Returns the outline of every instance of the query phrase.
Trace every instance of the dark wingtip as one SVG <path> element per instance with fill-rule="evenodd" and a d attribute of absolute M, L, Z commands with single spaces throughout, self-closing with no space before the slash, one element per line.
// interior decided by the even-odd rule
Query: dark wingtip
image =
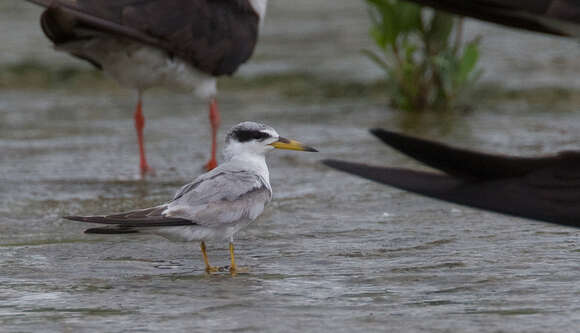
<path fill-rule="evenodd" d="M 329 167 L 339 170 L 343 171 L 347 171 L 349 168 L 347 167 L 351 165 L 351 163 L 343 161 L 332 159 L 325 159 L 321 161 L 321 163 Z"/>
<path fill-rule="evenodd" d="M 139 231 L 134 229 L 124 228 L 89 228 L 91 229 L 87 229 L 83 232 L 86 234 L 125 234 L 138 233 Z"/>
<path fill-rule="evenodd" d="M 98 223 L 102 223 L 106 220 L 104 216 L 63 216 L 63 218 L 68 220 L 81 222 Z"/>
<path fill-rule="evenodd" d="M 381 129 L 382 128 L 372 128 L 368 130 L 370 131 L 369 132 L 374 135 L 377 136 L 377 134 L 385 130 Z"/>
<path fill-rule="evenodd" d="M 61 218 L 74 221 L 78 221 L 85 222 L 85 217 L 81 216 L 64 216 Z"/>
<path fill-rule="evenodd" d="M 334 167 L 335 162 L 337 162 L 337 160 L 331 159 L 325 159 L 320 162 L 325 165 L 330 167 Z"/>
<path fill-rule="evenodd" d="M 394 132 L 380 128 L 371 128 L 373 129 L 369 129 L 369 132 L 376 137 L 380 139 L 384 143 L 392 146 L 399 140 L 401 140 L 412 139 L 412 138 L 405 135 Z"/>

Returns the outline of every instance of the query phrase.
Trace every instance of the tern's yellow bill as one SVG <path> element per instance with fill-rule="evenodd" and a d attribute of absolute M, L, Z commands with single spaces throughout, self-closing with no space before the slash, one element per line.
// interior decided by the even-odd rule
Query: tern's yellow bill
<path fill-rule="evenodd" d="M 284 138 L 279 136 L 278 140 L 270 144 L 272 146 L 278 149 L 293 150 L 300 151 L 315 152 L 319 152 L 315 148 L 305 145 L 298 141 Z"/>

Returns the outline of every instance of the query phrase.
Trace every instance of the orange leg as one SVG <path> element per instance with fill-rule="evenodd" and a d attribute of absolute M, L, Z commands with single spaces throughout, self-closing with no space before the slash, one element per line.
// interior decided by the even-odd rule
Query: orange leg
<path fill-rule="evenodd" d="M 145 126 L 145 119 L 143 115 L 142 108 L 142 102 L 141 93 L 139 93 L 138 102 L 136 110 L 134 114 L 135 127 L 137 132 L 138 141 L 140 156 L 140 173 L 142 177 L 149 173 L 153 173 L 153 169 L 149 167 L 146 160 L 144 144 L 144 139 L 143 130 Z"/>
<path fill-rule="evenodd" d="M 211 155 L 210 159 L 205 166 L 205 169 L 209 171 L 216 167 L 217 167 L 217 157 L 216 159 L 217 151 L 217 133 L 220 123 L 220 117 L 219 113 L 216 99 L 212 98 L 210 101 L 209 117 L 212 130 L 212 142 Z"/>

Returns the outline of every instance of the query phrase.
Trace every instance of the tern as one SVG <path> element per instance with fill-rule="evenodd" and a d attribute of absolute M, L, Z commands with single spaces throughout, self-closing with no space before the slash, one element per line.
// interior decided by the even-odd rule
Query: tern
<path fill-rule="evenodd" d="M 312 152 L 318 151 L 299 142 L 281 137 L 272 127 L 254 122 L 243 122 L 230 129 L 226 136 L 224 152 L 225 162 L 207 173 L 201 175 L 181 188 L 169 202 L 154 207 L 104 216 L 65 216 L 69 220 L 110 225 L 89 229 L 85 233 L 102 234 L 121 234 L 141 232 L 159 235 L 174 241 L 199 241 L 207 273 L 215 272 L 219 269 L 210 265 L 207 255 L 205 241 L 229 239 L 229 247 L 231 264 L 229 268 L 233 274 L 238 270 L 234 257 L 233 237 L 238 231 L 258 218 L 272 198 L 272 190 L 269 179 L 269 172 L 265 157 L 266 153 L 275 148 L 282 149 Z"/>
<path fill-rule="evenodd" d="M 216 77 L 232 74 L 251 57 L 257 42 L 259 28 L 266 12 L 267 0 L 78 0 L 74 1 L 58 0 L 25 0 L 47 8 L 41 16 L 41 25 L 45 34 L 54 44 L 56 49 L 89 62 L 113 78 L 122 85 L 136 90 L 138 97 L 134 120 L 139 146 L 141 176 L 153 172 L 146 160 L 143 131 L 145 124 L 142 108 L 142 96 L 144 91 L 154 86 L 163 86 L 176 91 L 193 92 L 199 97 L 209 101 L 209 115 L 212 131 L 211 158 L 205 166 L 208 171 L 217 166 L 217 132 L 220 120 L 216 99 Z"/>

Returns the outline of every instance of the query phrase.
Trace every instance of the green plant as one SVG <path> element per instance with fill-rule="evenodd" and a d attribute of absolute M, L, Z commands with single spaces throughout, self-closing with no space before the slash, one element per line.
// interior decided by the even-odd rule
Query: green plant
<path fill-rule="evenodd" d="M 482 70 L 475 70 L 479 55 L 479 38 L 463 43 L 462 38 L 462 19 L 439 11 L 429 10 L 415 4 L 397 0 L 367 0 L 372 24 L 370 33 L 382 53 L 382 55 L 366 49 L 364 53 L 385 70 L 391 91 L 392 100 L 396 107 L 410 111 L 420 111 L 428 109 L 445 110 L 452 108 L 462 93 L 479 78 Z"/>

